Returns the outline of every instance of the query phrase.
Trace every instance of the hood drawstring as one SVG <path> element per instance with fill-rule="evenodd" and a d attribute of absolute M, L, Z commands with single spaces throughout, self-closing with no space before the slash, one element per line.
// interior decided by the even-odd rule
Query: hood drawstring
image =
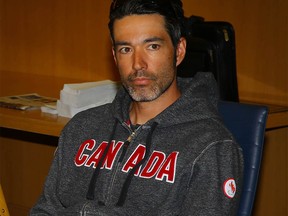
<path fill-rule="evenodd" d="M 154 122 L 151 127 L 149 134 L 147 135 L 146 142 L 146 149 L 145 153 L 144 158 L 131 169 L 124 183 L 116 206 L 123 206 L 125 202 L 130 184 L 135 173 L 139 168 L 147 159 L 149 156 L 152 143 L 152 135 L 155 129 L 158 124 L 157 122 Z"/>
<path fill-rule="evenodd" d="M 95 190 L 96 184 L 100 171 L 100 170 L 107 155 L 110 147 L 112 143 L 113 138 L 115 134 L 116 129 L 118 122 L 118 121 L 116 118 L 115 120 L 112 132 L 110 137 L 109 142 L 103 153 L 97 166 L 91 178 L 90 182 L 86 196 L 87 199 L 90 200 L 94 200 L 95 194 Z"/>

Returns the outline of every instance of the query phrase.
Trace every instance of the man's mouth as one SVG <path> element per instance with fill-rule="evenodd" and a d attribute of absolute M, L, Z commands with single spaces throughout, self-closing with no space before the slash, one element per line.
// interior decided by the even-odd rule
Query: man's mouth
<path fill-rule="evenodd" d="M 148 85 L 151 81 L 152 79 L 148 77 L 137 77 L 133 79 L 132 82 L 136 85 Z"/>

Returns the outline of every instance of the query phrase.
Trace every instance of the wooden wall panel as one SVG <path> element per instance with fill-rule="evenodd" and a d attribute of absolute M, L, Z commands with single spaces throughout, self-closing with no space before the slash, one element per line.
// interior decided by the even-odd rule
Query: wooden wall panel
<path fill-rule="evenodd" d="M 109 33 L 107 28 L 109 7 L 110 1 L 103 1 L 87 0 L 83 1 L 73 0 L 66 1 L 48 0 L 29 0 L 25 1 L 19 0 L 1 0 L 0 17 L 0 29 L 1 33 L 0 42 L 0 49 L 1 95 L 13 93 L 13 88 L 7 88 L 7 83 L 5 79 L 5 74 L 17 75 L 30 77 L 34 75 L 49 76 L 51 80 L 60 79 L 60 84 L 73 81 L 87 81 L 108 79 L 119 80 L 118 75 L 111 57 Z M 276 104 L 288 105 L 288 20 L 287 16 L 288 4 L 286 0 L 265 1 L 257 0 L 248 1 L 226 0 L 183 0 L 186 15 L 199 15 L 204 17 L 208 20 L 223 20 L 231 22 L 235 26 L 236 35 L 238 80 L 241 99 Z M 23 86 L 24 90 L 29 89 L 36 91 L 41 91 L 40 87 Z M 57 86 L 55 92 L 59 90 Z"/>
<path fill-rule="evenodd" d="M 35 76 L 36 80 L 38 75 L 43 77 L 48 76 L 68 82 L 71 80 L 86 81 L 109 79 L 118 79 L 112 60 L 110 45 L 110 40 L 107 26 L 108 20 L 107 14 L 109 7 L 108 1 L 101 1 L 87 0 L 83 1 L 73 0 L 69 1 L 43 0 L 38 1 L 32 0 L 23 1 L 19 0 L 1 0 L 1 7 L 0 11 L 1 25 L 0 61 L 1 81 L 3 81 L 2 91 L 6 91 L 6 74 L 12 74 L 17 80 L 17 75 L 28 78 Z M 54 83 L 49 83 L 52 88 Z"/>
<path fill-rule="evenodd" d="M 287 159 L 288 151 L 288 127 L 280 128 L 276 130 L 270 130 L 266 132 L 265 137 L 265 141 L 263 153 L 262 164 L 261 171 L 259 176 L 258 189 L 256 196 L 255 201 L 253 216 L 273 216 L 279 215 L 284 216 L 288 215 L 288 157 Z"/>
<path fill-rule="evenodd" d="M 288 1 L 284 0 L 268 1 L 270 0 L 254 0 L 250 1 L 244 0 L 233 0 L 229 1 L 225 0 L 210 1 L 212 0 L 183 0 L 187 17 L 192 14 L 204 16 L 208 20 L 224 20 L 232 23 L 235 29 L 236 35 L 237 69 L 240 99 L 273 104 L 279 104 L 288 106 L 288 12 Z"/>
<path fill-rule="evenodd" d="M 45 179 L 48 173 L 53 156 L 56 148 L 57 138 L 11 130 L 0 128 L 0 180 L 5 196 L 5 197 L 9 210 L 11 216 L 21 216 L 27 215 L 27 213 L 39 197 L 43 187 Z"/>

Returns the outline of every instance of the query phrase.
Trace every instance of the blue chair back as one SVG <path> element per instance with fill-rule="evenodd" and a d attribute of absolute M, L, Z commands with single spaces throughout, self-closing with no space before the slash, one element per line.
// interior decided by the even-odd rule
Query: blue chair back
<path fill-rule="evenodd" d="M 224 101 L 219 102 L 219 112 L 222 117 L 224 122 L 226 126 L 231 132 L 234 136 L 236 140 L 243 149 L 244 163 L 244 175 L 242 192 L 238 212 L 238 216 L 250 216 L 252 212 L 257 186 L 262 156 L 263 147 L 265 130 L 268 113 L 268 109 L 264 106 L 254 105 L 232 102 Z"/>

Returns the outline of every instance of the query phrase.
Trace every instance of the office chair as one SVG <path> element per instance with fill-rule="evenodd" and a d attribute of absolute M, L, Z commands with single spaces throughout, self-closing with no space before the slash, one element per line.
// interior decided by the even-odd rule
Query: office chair
<path fill-rule="evenodd" d="M 224 123 L 234 136 L 236 140 L 243 149 L 244 163 L 244 172 L 243 185 L 238 212 L 238 216 L 250 216 L 252 212 L 255 196 L 257 188 L 258 178 L 261 163 L 265 129 L 266 125 L 266 121 L 268 113 L 268 109 L 264 106 L 245 104 L 237 103 L 235 102 L 221 101 L 218 106 L 219 112 L 223 119 Z"/>
<path fill-rule="evenodd" d="M 180 77 L 193 77 L 198 72 L 211 72 L 217 81 L 221 100 L 239 102 L 236 61 L 236 53 L 235 34 L 233 25 L 231 23 L 224 21 L 205 21 L 204 17 L 196 16 L 192 16 L 186 18 L 186 36 L 187 44 L 185 57 L 181 63 L 177 68 L 177 75 Z"/>

